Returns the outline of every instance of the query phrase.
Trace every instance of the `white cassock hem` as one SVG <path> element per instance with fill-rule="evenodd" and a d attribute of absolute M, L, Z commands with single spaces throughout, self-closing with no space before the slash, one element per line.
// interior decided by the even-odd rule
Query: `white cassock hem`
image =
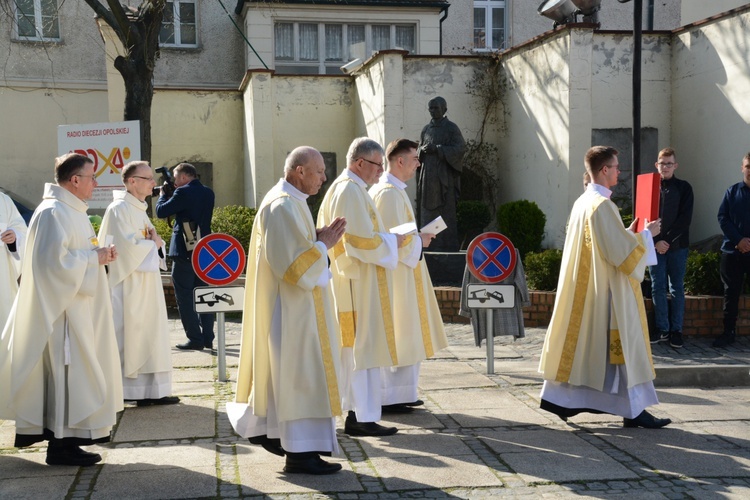
<path fill-rule="evenodd" d="M 418 399 L 417 392 L 420 364 L 418 363 L 413 365 L 398 367 L 385 367 L 381 368 L 382 393 L 382 405 L 389 405 L 414 402 Z"/>
<path fill-rule="evenodd" d="M 541 391 L 541 398 L 549 402 L 565 408 L 573 409 L 580 408 L 589 408 L 631 419 L 636 417 L 649 406 L 658 404 L 658 398 L 652 380 L 627 389 L 626 376 L 621 375 L 622 370 L 617 365 L 608 365 L 605 387 L 612 387 L 612 392 L 600 391 L 589 387 L 573 385 L 546 380 Z"/>
<path fill-rule="evenodd" d="M 380 420 L 382 415 L 382 394 L 381 371 L 379 367 L 361 370 L 355 370 L 354 351 L 352 347 L 341 347 L 341 375 L 342 407 L 343 411 L 354 411 L 358 422 L 376 422 Z"/>

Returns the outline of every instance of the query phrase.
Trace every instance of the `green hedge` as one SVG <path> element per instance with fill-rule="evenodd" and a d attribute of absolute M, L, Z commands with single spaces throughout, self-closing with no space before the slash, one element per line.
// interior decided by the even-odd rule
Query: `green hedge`
<path fill-rule="evenodd" d="M 241 244 L 243 248 L 247 251 L 250 239 L 252 226 L 256 212 L 256 210 L 251 208 L 235 205 L 215 208 L 212 216 L 211 228 L 214 233 L 221 233 L 228 234 L 236 238 Z M 164 241 L 168 251 L 173 229 L 166 219 L 151 218 L 151 220 L 157 232 Z"/>
<path fill-rule="evenodd" d="M 723 295 L 723 286 L 720 276 L 720 252 L 713 252 L 699 253 L 691 250 L 688 257 L 684 282 L 686 295 Z M 561 266 L 562 251 L 555 249 L 551 249 L 536 253 L 529 253 L 524 260 L 527 283 L 530 289 L 534 290 L 555 291 Z"/>
<path fill-rule="evenodd" d="M 502 234 L 509 238 L 520 254 L 522 259 L 530 252 L 540 252 L 546 221 L 546 216 L 536 203 L 526 200 L 519 200 L 501 205 L 497 212 L 497 227 Z"/>
<path fill-rule="evenodd" d="M 524 260 L 524 266 L 528 288 L 533 290 L 554 291 L 556 290 L 561 265 L 562 251 L 557 249 L 549 249 L 536 253 L 532 252 L 528 254 Z"/>
<path fill-rule="evenodd" d="M 723 295 L 723 285 L 720 276 L 720 252 L 713 251 L 704 253 L 699 253 L 695 251 L 690 251 L 688 256 L 684 281 L 685 293 L 691 295 Z"/>
<path fill-rule="evenodd" d="M 486 203 L 482 201 L 472 200 L 459 201 L 457 205 L 457 226 L 459 238 L 461 242 L 461 248 L 465 249 L 474 237 L 478 236 L 491 221 L 491 215 L 490 210 Z"/>

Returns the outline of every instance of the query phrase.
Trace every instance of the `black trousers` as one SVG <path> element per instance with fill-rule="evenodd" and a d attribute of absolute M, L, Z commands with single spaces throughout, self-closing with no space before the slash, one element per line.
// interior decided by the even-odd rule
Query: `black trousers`
<path fill-rule="evenodd" d="M 743 254 L 738 252 L 732 254 L 724 253 L 721 254 L 720 269 L 721 278 L 724 285 L 723 318 L 724 332 L 734 331 L 737 319 L 739 298 L 743 289 L 744 278 L 746 275 L 750 277 L 750 253 Z"/>

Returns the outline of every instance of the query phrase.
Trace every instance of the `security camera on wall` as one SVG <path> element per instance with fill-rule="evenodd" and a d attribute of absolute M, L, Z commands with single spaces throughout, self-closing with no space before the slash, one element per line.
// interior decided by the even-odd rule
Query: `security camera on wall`
<path fill-rule="evenodd" d="M 359 58 L 355 58 L 355 59 L 340 67 L 341 71 L 346 74 L 351 74 L 360 69 L 363 65 L 363 61 Z"/>

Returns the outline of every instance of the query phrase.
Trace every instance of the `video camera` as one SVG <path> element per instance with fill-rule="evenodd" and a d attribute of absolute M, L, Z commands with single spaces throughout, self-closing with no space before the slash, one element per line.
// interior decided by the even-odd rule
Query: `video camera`
<path fill-rule="evenodd" d="M 161 185 L 153 188 L 152 196 L 159 196 L 162 189 L 166 198 L 170 198 L 175 190 L 174 180 L 168 167 L 163 166 L 155 169 L 156 173 L 160 174 L 160 179 Z"/>

